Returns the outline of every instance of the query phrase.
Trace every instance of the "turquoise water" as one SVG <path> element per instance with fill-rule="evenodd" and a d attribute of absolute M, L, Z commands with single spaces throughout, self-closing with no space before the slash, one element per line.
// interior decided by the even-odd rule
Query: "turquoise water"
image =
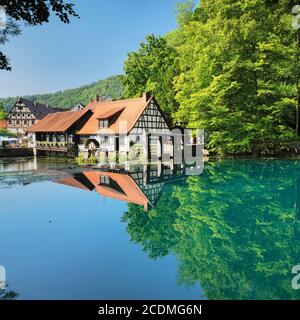
<path fill-rule="evenodd" d="M 7 289 L 17 293 L 19 299 L 300 299 L 300 291 L 292 288 L 292 267 L 300 263 L 300 162 L 289 160 L 230 160 L 206 163 L 203 171 L 191 176 L 185 168 L 156 167 L 132 168 L 130 172 L 103 170 L 80 170 L 72 165 L 49 163 L 42 161 L 23 161 L 0 164 L 0 241 L 0 264 L 6 268 Z"/>

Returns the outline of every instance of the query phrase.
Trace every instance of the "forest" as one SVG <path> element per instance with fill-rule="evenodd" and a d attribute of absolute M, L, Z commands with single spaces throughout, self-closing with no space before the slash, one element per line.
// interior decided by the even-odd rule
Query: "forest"
<path fill-rule="evenodd" d="M 125 66 L 125 76 L 124 80 L 126 96 L 138 96 L 145 90 L 152 91 L 157 97 L 165 111 L 174 122 L 185 127 L 205 129 L 206 135 L 206 146 L 211 153 L 226 154 L 254 154 L 263 155 L 277 153 L 285 153 L 297 147 L 299 127 L 299 31 L 297 26 L 298 16 L 291 13 L 296 1 L 280 0 L 214 0 L 202 0 L 195 9 L 193 0 L 188 0 L 178 4 L 176 29 L 163 37 L 148 36 L 137 51 L 129 53 Z"/>
<path fill-rule="evenodd" d="M 98 93 L 104 97 L 119 98 L 129 98 L 141 96 L 142 92 L 149 91 L 155 95 L 161 107 L 173 123 L 184 127 L 204 129 L 206 134 L 206 147 L 211 154 L 260 155 L 284 154 L 297 152 L 299 148 L 299 117 L 300 95 L 299 87 L 300 71 L 299 59 L 300 55 L 299 7 L 295 7 L 297 1 L 283 0 L 202 0 L 195 6 L 194 0 L 186 0 L 177 4 L 177 28 L 163 36 L 148 35 L 135 52 L 129 52 L 124 65 L 124 75 L 113 77 L 81 88 L 68 90 L 53 94 L 28 97 L 53 106 L 71 107 L 78 102 L 86 103 Z M 2 100 L 6 107 L 12 104 L 13 99 Z"/>
<path fill-rule="evenodd" d="M 85 106 L 91 99 L 95 99 L 96 95 L 98 94 L 104 99 L 119 99 L 123 97 L 124 89 L 122 83 L 122 75 L 117 75 L 115 76 L 111 76 L 106 79 L 97 81 L 87 85 L 82 86 L 78 88 L 64 90 L 53 93 L 32 95 L 28 95 L 23 97 L 25 98 L 47 104 L 52 107 L 71 108 L 78 103 L 83 103 Z M 12 107 L 16 100 L 16 97 L 10 97 L 8 98 L 0 99 L 0 105 L 3 104 L 6 110 L 8 110 Z"/>

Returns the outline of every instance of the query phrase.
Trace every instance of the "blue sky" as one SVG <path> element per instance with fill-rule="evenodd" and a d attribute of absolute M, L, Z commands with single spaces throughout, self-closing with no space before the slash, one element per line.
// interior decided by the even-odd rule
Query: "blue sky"
<path fill-rule="evenodd" d="M 162 35 L 176 27 L 176 17 L 175 12 L 177 0 L 72 0 L 68 0 L 76 4 L 76 11 L 80 14 L 80 19 L 73 18 L 69 25 L 63 24 L 54 16 L 49 23 L 41 26 L 23 28 L 21 35 L 12 39 L 1 49 L 9 56 L 13 68 L 12 72 L 0 71 L 0 97 L 19 96 L 28 94 L 45 93 L 76 87 L 105 78 L 111 75 L 123 73 L 123 63 L 126 58 L 128 51 L 136 50 L 139 44 L 147 34 L 153 33 L 157 35 Z"/>

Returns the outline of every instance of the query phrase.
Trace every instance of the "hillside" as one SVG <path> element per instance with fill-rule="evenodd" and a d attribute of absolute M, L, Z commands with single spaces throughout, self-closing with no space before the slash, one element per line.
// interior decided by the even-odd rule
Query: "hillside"
<path fill-rule="evenodd" d="M 77 88 L 64 90 L 53 93 L 45 94 L 29 95 L 23 97 L 25 98 L 47 104 L 53 107 L 71 108 L 77 103 L 82 102 L 80 103 L 86 104 L 92 99 L 94 99 L 97 94 L 104 98 L 121 99 L 124 91 L 122 83 L 122 75 L 115 75 L 99 81 Z M 8 111 L 16 101 L 17 97 L 10 97 L 8 98 L 0 99 L 0 102 L 2 102 Z"/>

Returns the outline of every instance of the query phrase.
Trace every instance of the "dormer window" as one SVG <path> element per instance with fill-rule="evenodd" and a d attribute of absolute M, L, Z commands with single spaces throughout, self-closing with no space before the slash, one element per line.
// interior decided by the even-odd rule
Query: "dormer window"
<path fill-rule="evenodd" d="M 104 175 L 101 175 L 100 178 L 100 183 L 103 184 L 109 185 L 110 181 L 109 177 Z"/>
<path fill-rule="evenodd" d="M 108 120 L 106 119 L 103 119 L 99 120 L 99 128 L 108 128 Z"/>

